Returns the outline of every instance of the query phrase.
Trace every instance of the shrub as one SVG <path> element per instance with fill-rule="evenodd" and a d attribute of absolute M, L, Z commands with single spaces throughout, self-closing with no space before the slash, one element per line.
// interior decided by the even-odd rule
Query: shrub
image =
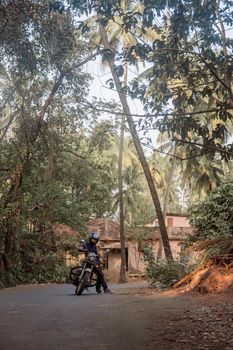
<path fill-rule="evenodd" d="M 205 254 L 201 258 L 207 260 L 219 254 L 229 253 L 232 248 L 233 238 L 233 180 L 228 180 L 211 193 L 200 203 L 191 207 L 189 211 L 190 215 L 190 222 L 194 229 L 194 234 L 189 236 L 185 243 L 186 248 L 201 251 Z"/>
<path fill-rule="evenodd" d="M 55 238 L 52 231 L 47 231 L 45 238 L 38 233 L 25 234 L 21 236 L 20 244 L 15 243 L 13 259 L 13 269 L 9 272 L 4 272 L 0 274 L 0 288 L 15 286 L 21 284 L 31 283 L 35 284 L 40 283 L 64 283 L 68 282 L 69 270 L 65 263 L 65 255 L 67 251 L 71 252 L 76 258 L 78 254 L 77 247 L 77 238 L 73 239 L 65 236 Z"/>
<path fill-rule="evenodd" d="M 145 256 L 145 260 L 147 264 L 146 271 L 146 276 L 152 286 L 158 288 L 165 288 L 169 287 L 174 283 L 182 278 L 193 270 L 194 266 L 189 262 L 187 258 L 181 256 L 181 260 L 172 262 L 172 261 L 161 260 L 157 262 L 153 253 L 151 246 L 146 247 L 144 252 Z"/>
<path fill-rule="evenodd" d="M 195 229 L 195 235 L 189 236 L 189 242 L 201 241 L 211 239 L 223 238 L 225 237 L 227 238 L 232 237 L 233 231 L 233 181 L 227 181 L 220 186 L 215 190 L 199 204 L 195 205 L 189 210 L 190 216 L 190 222 Z"/>

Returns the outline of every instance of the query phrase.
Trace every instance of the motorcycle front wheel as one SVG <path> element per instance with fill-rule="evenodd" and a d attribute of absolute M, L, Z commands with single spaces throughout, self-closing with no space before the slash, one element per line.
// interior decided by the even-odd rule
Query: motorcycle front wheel
<path fill-rule="evenodd" d="M 90 272 L 85 272 L 82 278 L 82 280 L 81 280 L 76 288 L 75 293 L 77 295 L 81 295 L 84 289 L 88 286 L 90 278 Z"/>

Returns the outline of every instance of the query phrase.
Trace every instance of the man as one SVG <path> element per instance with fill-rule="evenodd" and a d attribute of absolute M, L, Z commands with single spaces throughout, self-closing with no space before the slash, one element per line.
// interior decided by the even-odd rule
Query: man
<path fill-rule="evenodd" d="M 109 289 L 107 284 L 105 280 L 104 274 L 100 266 L 101 262 L 100 263 L 99 255 L 96 259 L 96 265 L 94 269 L 94 273 L 95 273 L 97 277 L 96 290 L 96 291 L 98 294 L 102 292 L 101 290 L 101 286 L 103 287 L 104 293 L 108 293 L 111 294 L 114 293 Z M 93 232 L 89 234 L 89 242 L 86 242 L 84 246 L 84 248 L 88 250 L 88 252 L 92 252 L 98 255 L 97 244 L 99 240 L 100 237 L 98 233 L 97 232 Z"/>

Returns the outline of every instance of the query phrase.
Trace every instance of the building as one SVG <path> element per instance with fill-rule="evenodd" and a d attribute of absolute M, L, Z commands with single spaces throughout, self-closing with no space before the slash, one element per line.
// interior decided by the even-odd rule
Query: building
<path fill-rule="evenodd" d="M 129 232 L 127 235 L 126 246 L 126 263 L 129 274 L 143 274 L 145 270 L 144 253 L 144 249 L 147 245 L 151 244 L 155 256 L 157 256 L 159 248 L 159 241 L 160 235 L 158 222 L 156 220 L 152 223 L 138 228 L 133 232 Z M 88 226 L 89 231 L 96 231 L 100 233 L 100 251 L 103 255 L 106 249 L 110 249 L 110 253 L 108 257 L 107 268 L 111 277 L 115 275 L 119 276 L 121 260 L 120 249 L 120 229 L 118 223 L 108 218 L 100 218 L 91 221 Z M 166 217 L 166 224 L 170 243 L 172 252 L 175 259 L 179 258 L 182 247 L 183 240 L 190 234 L 192 234 L 193 230 L 189 223 L 187 214 L 168 213 Z"/>
<path fill-rule="evenodd" d="M 89 222 L 88 227 L 89 232 L 97 231 L 100 235 L 100 240 L 99 247 L 100 255 L 104 256 L 107 249 L 110 249 L 110 253 L 107 260 L 106 264 L 106 268 L 111 279 L 114 279 L 115 275 L 119 275 L 121 261 L 120 238 L 120 228 L 118 223 L 108 218 L 99 218 Z M 126 251 L 127 269 L 128 267 L 128 242 L 126 242 Z"/>
<path fill-rule="evenodd" d="M 78 232 L 67 225 L 58 223 L 54 223 L 52 226 L 52 231 L 54 235 L 57 242 L 60 241 L 66 242 L 70 239 L 75 242 L 76 240 L 77 244 L 77 249 L 78 251 L 78 247 L 81 236 Z M 72 255 L 69 250 L 66 251 L 62 250 L 57 253 L 64 257 L 66 266 L 70 267 L 71 266 L 76 266 L 78 261 L 77 258 Z"/>

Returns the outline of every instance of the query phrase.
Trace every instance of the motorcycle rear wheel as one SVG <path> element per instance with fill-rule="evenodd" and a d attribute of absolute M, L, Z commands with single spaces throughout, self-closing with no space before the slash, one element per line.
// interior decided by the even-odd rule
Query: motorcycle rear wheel
<path fill-rule="evenodd" d="M 82 278 L 82 280 L 81 280 L 76 288 L 75 293 L 77 295 L 81 295 L 85 288 L 88 286 L 90 278 L 90 272 L 85 272 Z"/>

